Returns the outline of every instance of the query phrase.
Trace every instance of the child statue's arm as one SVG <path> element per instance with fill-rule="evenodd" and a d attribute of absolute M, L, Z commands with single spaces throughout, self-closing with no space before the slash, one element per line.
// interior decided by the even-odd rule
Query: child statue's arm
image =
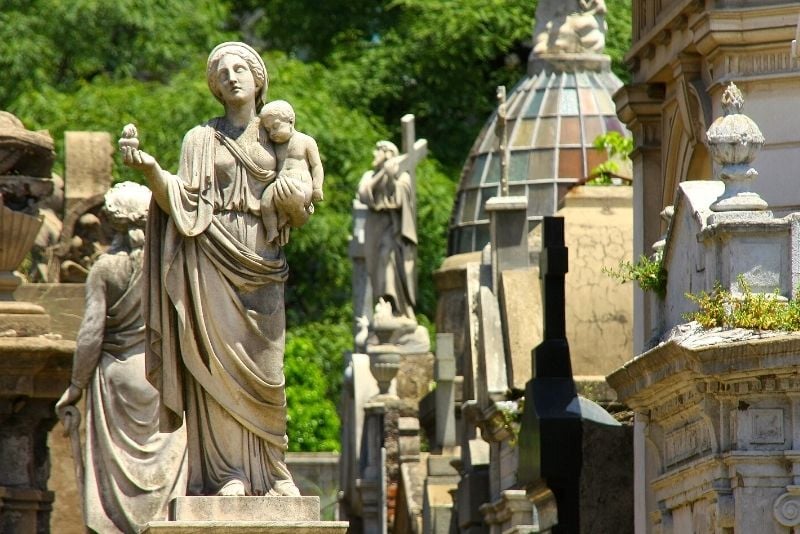
<path fill-rule="evenodd" d="M 306 150 L 306 156 L 312 179 L 312 202 L 322 201 L 324 198 L 323 191 L 324 171 L 322 166 L 321 159 L 316 141 L 309 136 Z"/>

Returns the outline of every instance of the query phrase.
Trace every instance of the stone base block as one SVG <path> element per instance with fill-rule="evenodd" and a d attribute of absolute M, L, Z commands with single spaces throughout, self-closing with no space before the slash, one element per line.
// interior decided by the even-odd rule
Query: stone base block
<path fill-rule="evenodd" d="M 533 534 L 542 532 L 536 526 L 532 525 L 517 525 L 503 532 L 503 534 Z"/>
<path fill-rule="evenodd" d="M 193 534 L 197 533 L 206 534 L 313 534 L 317 533 L 330 534 L 345 534 L 348 529 L 349 523 L 345 521 L 155 521 L 149 523 L 140 534 Z"/>
<path fill-rule="evenodd" d="M 154 521 L 149 523 L 141 534 L 187 534 L 192 533 L 215 534 L 311 534 L 315 533 L 346 534 L 349 524 L 345 521 L 320 521 L 320 500 L 317 496 L 295 497 L 275 497 L 271 496 L 255 497 L 192 496 L 175 498 L 170 504 L 169 521 Z"/>
<path fill-rule="evenodd" d="M 25 302 L 5 301 L 0 303 L 0 331 L 6 337 L 27 337 L 38 336 L 48 333 L 50 329 L 50 318 L 42 307 L 38 305 Z"/>
<path fill-rule="evenodd" d="M 260 522 L 283 521 L 310 521 L 314 522 L 320 520 L 320 499 L 316 496 L 287 497 L 283 496 L 251 496 L 245 497 L 223 496 L 187 496 L 177 498 L 171 501 L 169 515 L 170 521 L 256 521 Z"/>

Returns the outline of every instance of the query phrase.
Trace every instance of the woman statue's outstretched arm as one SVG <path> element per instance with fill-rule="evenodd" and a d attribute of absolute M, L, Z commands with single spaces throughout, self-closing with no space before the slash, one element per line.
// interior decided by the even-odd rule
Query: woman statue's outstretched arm
<path fill-rule="evenodd" d="M 157 203 L 166 213 L 170 213 L 168 191 L 168 175 L 165 174 L 155 158 L 151 155 L 134 147 L 128 146 L 121 146 L 124 164 L 143 173 Z"/>

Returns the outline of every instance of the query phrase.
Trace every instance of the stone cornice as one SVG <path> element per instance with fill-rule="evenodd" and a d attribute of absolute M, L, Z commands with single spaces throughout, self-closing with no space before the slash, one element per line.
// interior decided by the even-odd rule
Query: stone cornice
<path fill-rule="evenodd" d="M 754 74 L 764 69 L 761 65 L 779 65 L 782 69 L 795 67 L 789 56 L 789 44 L 794 37 L 798 11 L 796 4 L 759 7 L 715 8 L 703 11 L 703 3 L 684 0 L 665 7 L 663 13 L 658 16 L 658 21 L 633 43 L 625 59 L 631 68 L 634 80 L 641 82 L 667 81 L 669 77 L 669 65 L 676 55 L 685 51 L 693 51 L 705 56 L 710 66 L 717 54 L 750 55 L 756 50 L 767 59 L 746 58 L 743 63 Z M 707 83 L 729 72 L 718 72 L 709 66 Z"/>
<path fill-rule="evenodd" d="M 719 9 L 708 12 L 697 18 L 690 25 L 698 52 L 707 56 L 720 46 L 732 45 L 739 47 L 746 45 L 778 44 L 788 50 L 794 35 L 797 22 L 798 9 L 796 5 L 734 9 Z"/>
<path fill-rule="evenodd" d="M 794 373 L 797 356 L 800 352 L 800 334 L 713 329 L 666 342 L 642 354 L 608 376 L 607 381 L 617 391 L 620 400 L 635 410 L 649 408 L 655 404 L 655 400 L 681 382 L 694 379 L 700 380 L 725 374 L 729 381 L 735 381 L 737 377 L 745 378 L 760 370 L 774 374 L 782 369 L 789 373 Z M 705 388 L 704 382 L 698 386 Z"/>

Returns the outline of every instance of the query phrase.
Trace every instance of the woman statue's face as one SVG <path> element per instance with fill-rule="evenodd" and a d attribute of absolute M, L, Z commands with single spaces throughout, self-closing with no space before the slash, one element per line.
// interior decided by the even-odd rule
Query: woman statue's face
<path fill-rule="evenodd" d="M 234 54 L 226 54 L 219 60 L 216 73 L 216 80 L 222 100 L 226 103 L 240 103 L 253 102 L 257 91 L 256 83 L 251 71 L 246 61 L 242 58 Z"/>

